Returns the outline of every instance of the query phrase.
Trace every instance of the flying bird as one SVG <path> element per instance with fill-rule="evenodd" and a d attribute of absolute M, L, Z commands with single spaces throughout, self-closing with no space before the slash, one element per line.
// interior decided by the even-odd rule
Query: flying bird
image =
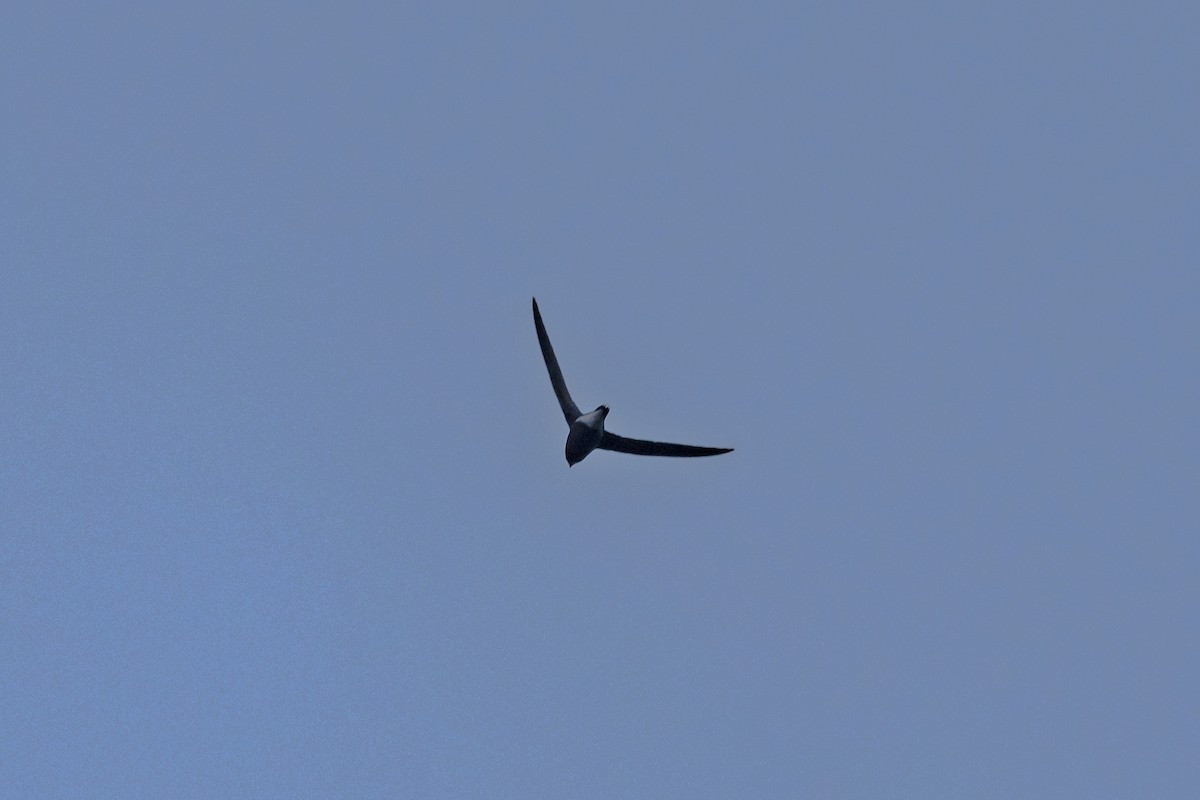
<path fill-rule="evenodd" d="M 556 395 L 566 421 L 570 428 L 565 447 L 566 459 L 570 467 L 581 461 L 595 449 L 600 449 L 645 456 L 695 457 L 717 455 L 732 452 L 732 448 L 703 447 L 626 438 L 605 430 L 604 423 L 610 409 L 603 404 L 587 414 L 582 413 L 569 394 L 560 368 L 546 331 L 535 297 L 532 304 L 535 326 L 542 354 Z"/>

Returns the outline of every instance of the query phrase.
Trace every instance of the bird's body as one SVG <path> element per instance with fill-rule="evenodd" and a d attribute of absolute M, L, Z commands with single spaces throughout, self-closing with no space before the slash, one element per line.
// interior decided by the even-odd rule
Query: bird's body
<path fill-rule="evenodd" d="M 604 422 L 609 410 L 607 406 L 600 406 L 596 410 L 580 416 L 571 424 L 565 448 L 565 452 L 569 465 L 573 465 L 579 462 L 599 446 L 604 436 Z"/>
<path fill-rule="evenodd" d="M 553 387 L 566 421 L 570 428 L 564 452 L 570 467 L 576 464 L 597 448 L 639 455 L 682 457 L 695 457 L 716 455 L 731 452 L 732 448 L 716 448 L 647 441 L 622 437 L 605 430 L 605 421 L 610 409 L 603 404 L 587 414 L 582 413 L 569 394 L 537 305 L 536 299 L 532 299 L 533 314 L 540 347 Z"/>

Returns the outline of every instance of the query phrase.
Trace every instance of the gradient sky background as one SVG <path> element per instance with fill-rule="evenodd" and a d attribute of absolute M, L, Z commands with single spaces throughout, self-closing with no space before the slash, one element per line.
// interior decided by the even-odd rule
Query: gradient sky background
<path fill-rule="evenodd" d="M 1200 781 L 1200 501 L 1200 156 L 1200 23 L 1193 3 L 1016 3 L 976 4 L 326 4 L 35 3 L 7 9 L 0 37 L 0 323 L 0 795 L 35 798 L 798 798 L 1193 798 Z M 529 305 L 535 294 L 578 404 L 610 404 L 616 432 L 738 449 L 716 459 L 670 460 L 597 453 L 568 471 L 564 427 L 538 351 Z"/>

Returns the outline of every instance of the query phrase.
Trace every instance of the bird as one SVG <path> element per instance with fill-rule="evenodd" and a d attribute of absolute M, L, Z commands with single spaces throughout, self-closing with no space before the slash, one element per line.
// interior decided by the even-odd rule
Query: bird
<path fill-rule="evenodd" d="M 597 449 L 647 456 L 694 457 L 713 456 L 731 452 L 733 448 L 704 447 L 627 438 L 605 430 L 605 422 L 610 409 L 604 404 L 583 414 L 570 395 L 544 325 L 536 299 L 533 298 L 532 306 L 535 325 L 541 351 L 555 393 L 566 421 L 570 428 L 565 447 L 565 454 L 568 466 L 572 467 Z"/>

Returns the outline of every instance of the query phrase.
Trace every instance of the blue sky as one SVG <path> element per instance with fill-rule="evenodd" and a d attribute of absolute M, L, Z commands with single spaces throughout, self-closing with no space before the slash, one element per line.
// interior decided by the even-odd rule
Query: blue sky
<path fill-rule="evenodd" d="M 707 797 L 1191 797 L 1200 781 L 1197 618 L 1200 193 L 1197 14 L 1189 4 L 633 4 L 223 5 L 59 4 L 9 10 L 1 34 L 0 223 L 0 537 L 0 783 L 5 795 L 42 798 Z M 650 459 L 599 452 L 568 471 L 562 422 L 538 351 L 528 300 L 535 294 L 578 404 L 608 404 L 618 433 L 738 449 L 717 459 Z"/>

